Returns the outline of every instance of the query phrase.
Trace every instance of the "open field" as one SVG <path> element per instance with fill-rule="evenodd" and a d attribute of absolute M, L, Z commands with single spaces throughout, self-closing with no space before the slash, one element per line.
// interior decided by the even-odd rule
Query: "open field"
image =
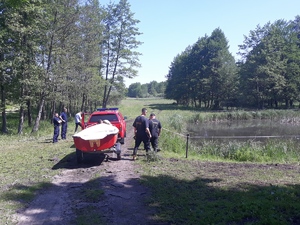
<path fill-rule="evenodd" d="M 126 160 L 127 166 L 134 165 L 134 170 L 138 172 L 140 182 L 151 190 L 151 196 L 147 196 L 144 207 L 155 213 L 154 217 L 158 224 L 300 224 L 300 167 L 298 161 L 300 151 L 297 146 L 290 147 L 293 154 L 284 163 L 276 158 L 266 161 L 262 159 L 259 163 L 254 161 L 247 161 L 247 156 L 243 162 L 219 157 L 199 154 L 192 149 L 188 159 L 185 158 L 185 138 L 186 124 L 194 118 L 202 118 L 201 111 L 179 108 L 170 101 L 162 99 L 128 99 L 123 101 L 120 109 L 130 122 L 140 113 L 142 107 L 148 108 L 148 112 L 155 112 L 165 128 L 160 139 L 160 146 L 162 150 L 154 160 L 147 160 L 143 156 L 136 162 Z M 102 165 L 95 165 L 85 168 L 76 168 L 74 148 L 71 136 L 74 129 L 73 120 L 69 124 L 68 140 L 55 144 L 51 144 L 53 128 L 48 122 L 43 123 L 42 128 L 39 133 L 33 137 L 29 135 L 18 136 L 14 135 L 1 137 L 0 143 L 2 147 L 0 161 L 0 224 L 15 224 L 12 217 L 19 209 L 29 206 L 36 195 L 42 190 L 46 191 L 53 186 L 51 182 L 55 175 L 59 175 L 70 169 L 75 169 L 84 174 L 86 170 L 100 170 Z M 81 192 L 86 194 L 90 202 L 101 201 L 101 194 L 107 190 L 97 186 L 93 180 L 101 180 L 103 173 L 94 172 L 87 184 L 81 186 L 87 190 Z M 72 224 L 91 224 L 83 219 L 89 217 L 75 210 Z M 106 224 L 103 220 L 94 218 L 94 224 Z M 128 150 L 132 145 L 132 135 L 128 135 Z M 128 134 L 132 132 L 131 124 L 128 122 Z M 276 145 L 274 144 L 271 150 L 276 152 Z M 93 213 L 99 215 L 104 212 L 97 213 L 94 208 Z M 86 185 L 93 183 L 92 188 Z"/>

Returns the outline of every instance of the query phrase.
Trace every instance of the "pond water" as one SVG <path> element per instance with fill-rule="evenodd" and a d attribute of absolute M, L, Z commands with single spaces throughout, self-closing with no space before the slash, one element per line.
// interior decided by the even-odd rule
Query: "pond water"
<path fill-rule="evenodd" d="M 188 129 L 191 138 L 197 139 L 201 139 L 238 140 L 244 141 L 247 140 L 256 140 L 261 141 L 265 139 L 289 139 L 293 138 L 295 139 L 299 139 L 300 129 L 300 124 L 286 123 L 281 121 L 263 120 L 242 120 L 238 121 L 233 121 L 213 123 L 197 124 L 191 124 Z"/>

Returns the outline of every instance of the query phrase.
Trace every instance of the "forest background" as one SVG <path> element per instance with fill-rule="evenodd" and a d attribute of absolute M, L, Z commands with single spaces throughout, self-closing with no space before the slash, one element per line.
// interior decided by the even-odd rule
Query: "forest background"
<path fill-rule="evenodd" d="M 136 77 L 140 53 L 135 50 L 142 44 L 138 39 L 140 33 L 137 27 L 139 20 L 135 19 L 127 0 L 120 0 L 118 4 L 113 3 L 103 6 L 96 0 L 81 1 L 77 0 L 61 1 L 7 0 L 0 3 L 0 78 L 2 125 L 2 133 L 8 133 L 6 117 L 7 110 L 18 110 L 19 116 L 18 134 L 22 134 L 25 120 L 35 133 L 37 131 L 41 120 L 52 118 L 54 112 L 67 107 L 71 116 L 80 111 L 91 111 L 100 106 L 117 105 L 126 97 L 164 97 L 173 100 L 179 105 L 218 110 L 227 108 L 293 108 L 299 102 L 300 72 L 300 17 L 296 15 L 293 21 L 278 20 L 255 28 L 239 47 L 240 60 L 236 62 L 229 51 L 228 40 L 221 29 L 217 28 L 208 36 L 200 37 L 196 43 L 192 44 L 176 56 L 170 66 L 166 82 L 151 81 L 145 84 L 135 83 L 126 88 L 124 78 Z"/>

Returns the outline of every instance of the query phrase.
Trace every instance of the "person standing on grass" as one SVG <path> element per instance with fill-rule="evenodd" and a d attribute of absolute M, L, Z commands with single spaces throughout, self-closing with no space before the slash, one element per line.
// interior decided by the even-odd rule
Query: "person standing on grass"
<path fill-rule="evenodd" d="M 61 126 L 61 139 L 66 139 L 67 129 L 67 121 L 68 123 L 67 114 L 67 109 L 65 106 L 63 109 L 63 112 L 61 112 L 60 117 L 62 121 Z"/>
<path fill-rule="evenodd" d="M 57 143 L 58 142 L 58 138 L 60 130 L 60 125 L 62 122 L 62 120 L 60 118 L 58 113 L 56 112 L 53 119 L 54 129 L 53 139 L 53 143 Z"/>
<path fill-rule="evenodd" d="M 147 117 L 146 119 L 147 109 L 145 108 L 142 109 L 142 114 L 136 118 L 133 124 L 134 130 L 135 144 L 133 152 L 133 160 L 136 160 L 137 158 L 137 151 L 142 141 L 144 143 L 144 147 L 146 151 L 146 155 L 150 149 L 150 142 L 151 134 L 149 128 L 149 121 Z"/>
<path fill-rule="evenodd" d="M 79 125 L 82 129 L 83 128 L 81 122 L 82 118 L 81 114 L 82 116 L 82 111 L 78 112 L 75 116 L 75 131 L 76 133 L 77 129 Z"/>
<path fill-rule="evenodd" d="M 151 113 L 149 119 L 149 128 L 151 135 L 150 141 L 151 145 L 155 152 L 157 152 L 158 148 L 158 140 L 161 133 L 162 126 L 161 125 L 160 121 L 156 119 L 156 115 L 153 113 Z"/>

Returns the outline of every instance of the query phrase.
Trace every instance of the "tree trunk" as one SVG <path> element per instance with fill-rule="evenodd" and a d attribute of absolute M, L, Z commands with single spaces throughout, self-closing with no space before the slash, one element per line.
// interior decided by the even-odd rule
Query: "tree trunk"
<path fill-rule="evenodd" d="M 46 108 L 44 103 L 42 113 L 42 118 L 44 119 L 41 119 L 45 121 L 47 118 L 47 113 Z"/>
<path fill-rule="evenodd" d="M 21 135 L 23 131 L 24 119 L 24 107 L 22 106 L 20 106 L 19 117 L 19 123 L 18 130 L 18 134 Z"/>
<path fill-rule="evenodd" d="M 5 107 L 6 109 L 6 103 L 5 92 L 4 87 L 5 86 L 1 85 L 1 103 L 2 119 L 2 133 L 8 133 L 7 126 L 7 121 Z"/>
<path fill-rule="evenodd" d="M 50 114 L 51 113 L 49 116 L 49 118 L 53 118 L 54 114 L 56 110 L 56 104 L 54 100 L 52 102 L 52 106 L 51 110 Z M 51 122 L 52 124 L 52 119 Z"/>
<path fill-rule="evenodd" d="M 107 94 L 105 98 L 105 104 L 103 105 L 106 105 L 102 107 L 104 108 L 108 107 L 107 106 L 108 101 L 112 87 L 112 85 L 110 85 L 109 90 L 108 88 Z"/>
<path fill-rule="evenodd" d="M 82 98 L 81 111 L 84 111 L 84 108 L 86 96 L 87 95 L 83 94 Z"/>
<path fill-rule="evenodd" d="M 60 102 L 58 111 L 59 115 L 61 111 L 62 113 L 64 105 L 62 104 L 64 103 Z"/>
<path fill-rule="evenodd" d="M 27 107 L 28 121 L 28 126 L 31 127 L 32 125 L 32 119 L 31 106 L 31 102 L 29 99 L 27 102 Z"/>
<path fill-rule="evenodd" d="M 38 113 L 37 117 L 35 121 L 35 123 L 31 132 L 32 133 L 37 132 L 39 128 L 40 120 L 42 115 L 45 99 L 44 101 L 44 97 L 41 98 L 43 99 L 41 99 Z"/>
<path fill-rule="evenodd" d="M 107 102 L 106 103 L 107 89 L 107 85 L 105 85 L 104 89 L 104 93 L 102 105 L 102 108 L 106 108 Z"/>

